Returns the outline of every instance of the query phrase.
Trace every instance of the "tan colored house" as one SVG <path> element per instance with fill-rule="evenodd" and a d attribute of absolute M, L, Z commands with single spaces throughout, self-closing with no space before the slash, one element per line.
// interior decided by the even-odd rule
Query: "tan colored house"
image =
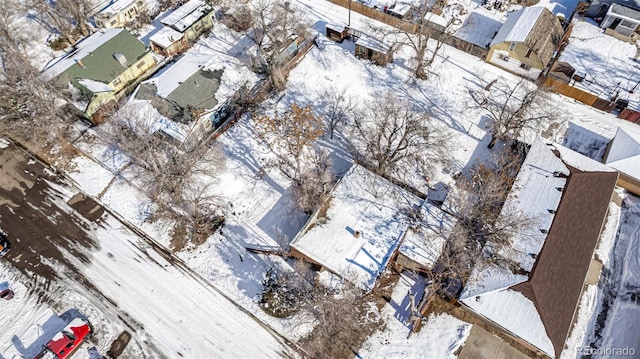
<path fill-rule="evenodd" d="M 152 51 L 164 56 L 172 56 L 184 52 L 189 48 L 189 44 L 184 34 L 169 27 L 164 27 L 150 37 L 150 47 Z"/>
<path fill-rule="evenodd" d="M 507 19 L 491 42 L 486 61 L 511 72 L 536 80 L 540 74 L 550 62 L 561 41 L 564 31 L 558 18 L 545 7 L 526 7 L 512 13 Z"/>
<path fill-rule="evenodd" d="M 97 26 L 104 29 L 124 27 L 128 23 L 137 18 L 140 14 L 144 14 L 147 10 L 146 0 L 114 0 L 107 6 L 94 15 L 94 19 Z"/>
<path fill-rule="evenodd" d="M 635 137 L 619 127 L 616 134 L 609 144 L 603 159 L 605 164 L 619 171 L 618 185 L 624 188 L 628 191 L 636 195 L 640 195 L 640 136 Z"/>
<path fill-rule="evenodd" d="M 378 39 L 363 34 L 355 43 L 355 56 L 359 58 L 369 60 L 381 66 L 384 66 L 393 61 L 392 50 L 392 46 Z"/>
<path fill-rule="evenodd" d="M 193 42 L 203 33 L 213 27 L 215 16 L 213 7 L 207 4 L 202 0 L 191 0 L 186 3 L 175 10 L 170 14 L 162 19 L 161 23 L 183 34 L 189 42 Z"/>
<path fill-rule="evenodd" d="M 202 0 L 191 0 L 173 11 L 159 21 L 165 26 L 158 32 L 150 37 L 150 46 L 153 51 L 164 56 L 171 56 L 185 51 L 205 32 L 212 28 L 214 23 L 215 13 L 214 9 Z"/>
<path fill-rule="evenodd" d="M 43 70 L 43 77 L 56 82 L 60 87 L 65 87 L 69 84 L 78 89 L 81 95 L 81 100 L 77 101 L 79 108 L 87 117 L 91 117 L 104 105 L 112 101 L 116 101 L 123 96 L 128 87 L 154 67 L 156 63 L 153 55 L 140 40 L 124 29 L 102 29 L 77 43 L 74 50 L 56 59 Z"/>

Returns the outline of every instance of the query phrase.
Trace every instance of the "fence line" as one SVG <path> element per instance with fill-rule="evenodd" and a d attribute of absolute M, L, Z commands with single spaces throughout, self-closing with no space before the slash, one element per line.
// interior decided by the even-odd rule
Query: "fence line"
<path fill-rule="evenodd" d="M 351 0 L 327 0 L 330 2 L 343 7 L 349 8 L 353 11 L 396 28 L 411 34 L 415 34 L 417 30 L 417 25 L 396 17 L 390 15 L 378 10 L 367 6 L 357 1 Z"/>

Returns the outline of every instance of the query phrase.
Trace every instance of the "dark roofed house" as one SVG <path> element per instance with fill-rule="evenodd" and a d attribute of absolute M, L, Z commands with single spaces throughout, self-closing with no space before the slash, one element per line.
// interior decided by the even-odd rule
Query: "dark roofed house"
<path fill-rule="evenodd" d="M 508 269 L 489 262 L 477 265 L 460 297 L 465 307 L 503 328 L 507 334 L 532 349 L 552 357 L 559 357 L 575 321 L 584 287 L 591 269 L 598 269 L 602 266 L 593 255 L 605 226 L 618 175 L 614 170 L 565 148 L 545 143 L 538 139 L 532 146 L 517 178 L 512 191 L 505 202 L 505 214 L 517 209 L 537 219 L 534 228 L 511 239 L 511 247 L 500 250 L 498 254 L 516 265 L 518 270 Z"/>

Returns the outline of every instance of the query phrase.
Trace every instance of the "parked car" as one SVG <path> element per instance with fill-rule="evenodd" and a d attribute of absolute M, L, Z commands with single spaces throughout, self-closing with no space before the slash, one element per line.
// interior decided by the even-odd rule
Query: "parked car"
<path fill-rule="evenodd" d="M 9 282 L 3 282 L 1 283 L 0 284 L 0 299 L 6 300 L 10 300 L 13 298 L 14 294 L 9 284 Z"/>
<path fill-rule="evenodd" d="M 76 317 L 63 329 L 54 335 L 52 339 L 45 345 L 42 352 L 35 357 L 36 359 L 51 358 L 63 359 L 71 357 L 71 356 L 92 333 L 92 328 L 89 322 L 82 318 Z"/>
<path fill-rule="evenodd" d="M 4 256 L 11 248 L 11 245 L 9 241 L 4 234 L 0 233 L 0 257 Z"/>

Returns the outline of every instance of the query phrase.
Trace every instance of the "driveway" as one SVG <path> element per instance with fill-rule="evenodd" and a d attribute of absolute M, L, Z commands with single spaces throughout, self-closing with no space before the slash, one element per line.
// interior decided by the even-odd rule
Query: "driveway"
<path fill-rule="evenodd" d="M 477 325 L 473 325 L 463 348 L 458 357 L 460 359 L 528 359 L 528 357 L 524 354 L 515 349 L 506 343 L 500 338 L 488 332 Z"/>

